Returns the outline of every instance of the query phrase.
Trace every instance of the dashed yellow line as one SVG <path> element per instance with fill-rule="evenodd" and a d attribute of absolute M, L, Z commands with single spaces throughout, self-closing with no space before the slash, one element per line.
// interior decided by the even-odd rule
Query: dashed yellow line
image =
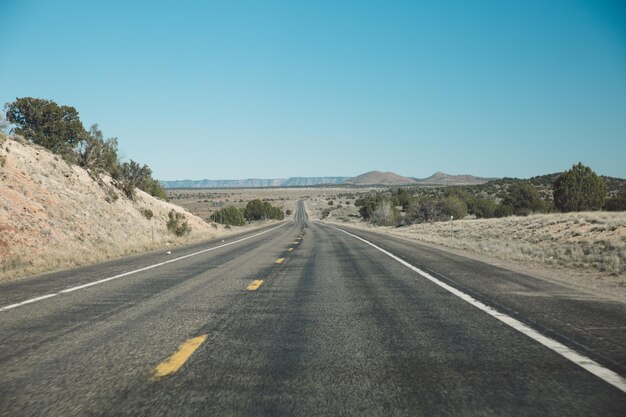
<path fill-rule="evenodd" d="M 292 252 L 294 249 L 295 248 L 291 247 L 287 249 L 289 251 L 287 252 Z"/>
<path fill-rule="evenodd" d="M 301 242 L 296 241 L 291 243 L 295 245 L 296 245 L 300 243 Z"/>
<path fill-rule="evenodd" d="M 285 258 L 279 258 L 277 259 L 276 259 L 275 263 L 278 264 L 282 264 L 285 260 Z"/>
<path fill-rule="evenodd" d="M 256 280 L 254 280 L 247 288 L 247 290 L 251 291 L 255 291 L 262 285 L 264 281 L 260 279 Z"/>
<path fill-rule="evenodd" d="M 173 354 L 167 359 L 159 364 L 155 369 L 153 375 L 153 379 L 157 379 L 175 373 L 189 358 L 202 343 L 206 340 L 207 336 L 206 334 L 189 339 L 186 341 L 179 347 L 178 351 Z"/>

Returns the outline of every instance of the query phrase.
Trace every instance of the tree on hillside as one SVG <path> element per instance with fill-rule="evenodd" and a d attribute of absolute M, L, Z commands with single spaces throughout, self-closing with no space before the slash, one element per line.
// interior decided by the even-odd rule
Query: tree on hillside
<path fill-rule="evenodd" d="M 120 171 L 119 175 L 118 186 L 129 198 L 134 199 L 135 195 L 135 187 L 157 198 L 167 201 L 167 196 L 165 191 L 159 182 L 152 177 L 152 171 L 149 166 L 145 164 L 142 166 L 138 163 L 130 159 L 130 162 L 126 162 L 120 165 Z"/>
<path fill-rule="evenodd" d="M 553 194 L 555 207 L 563 212 L 594 210 L 600 210 L 605 202 L 607 191 L 606 185 L 603 179 L 595 174 L 593 170 L 579 162 L 570 169 L 557 178 L 554 184 Z"/>
<path fill-rule="evenodd" d="M 28 140 L 34 143 L 45 147 L 58 154 L 70 159 L 74 156 L 73 149 L 85 136 L 86 132 L 75 108 L 70 106 L 60 106 L 53 101 L 49 100 L 26 97 L 17 99 L 12 103 L 6 103 L 5 108 L 8 121 L 17 126 L 12 130 L 17 134 L 22 135 Z"/>
<path fill-rule="evenodd" d="M 91 126 L 89 133 L 79 140 L 76 150 L 79 165 L 92 172 L 98 174 L 106 172 L 116 179 L 119 177 L 120 169 L 117 152 L 118 146 L 117 138 L 112 138 L 104 139 L 102 131 L 100 131 L 97 124 Z"/>

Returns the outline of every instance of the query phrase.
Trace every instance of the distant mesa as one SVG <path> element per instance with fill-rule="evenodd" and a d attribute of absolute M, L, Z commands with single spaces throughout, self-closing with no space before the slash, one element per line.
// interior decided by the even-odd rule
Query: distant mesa
<path fill-rule="evenodd" d="M 396 186 L 403 185 L 440 186 L 467 185 L 483 184 L 494 179 L 477 177 L 470 175 L 451 175 L 441 172 L 437 172 L 431 176 L 424 179 L 405 177 L 392 172 L 371 171 L 354 177 L 296 177 L 272 179 L 261 179 L 257 178 L 232 180 L 192 180 L 160 181 L 165 188 L 246 188 L 273 187 L 295 187 L 329 185 L 356 185 L 360 186 L 371 185 Z"/>
<path fill-rule="evenodd" d="M 289 178 L 267 179 L 252 179 L 230 180 L 187 180 L 165 181 L 160 181 L 165 188 L 248 188 L 271 187 L 285 187 L 312 186 L 330 184 L 339 184 L 350 177 L 291 177 Z"/>

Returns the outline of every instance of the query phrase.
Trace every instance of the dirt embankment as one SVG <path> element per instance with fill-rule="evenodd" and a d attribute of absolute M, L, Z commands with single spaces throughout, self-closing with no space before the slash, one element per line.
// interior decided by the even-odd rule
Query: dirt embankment
<path fill-rule="evenodd" d="M 129 199 L 113 185 L 110 178 L 102 177 L 100 181 L 94 180 L 87 171 L 77 166 L 68 165 L 62 158 L 21 139 L 0 135 L 0 280 L 18 277 L 55 269 L 87 264 L 143 251 L 227 235 L 241 230 L 229 230 L 209 224 L 178 206 L 159 200 L 138 189 L 135 201 Z M 183 213 L 192 229 L 190 236 L 178 238 L 167 230 L 166 221 L 171 210 Z"/>

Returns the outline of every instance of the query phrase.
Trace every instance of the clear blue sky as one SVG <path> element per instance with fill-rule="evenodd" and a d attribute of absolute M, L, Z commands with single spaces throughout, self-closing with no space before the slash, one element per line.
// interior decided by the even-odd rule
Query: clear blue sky
<path fill-rule="evenodd" d="M 76 107 L 86 127 L 97 122 L 106 136 L 118 136 L 123 156 L 149 164 L 159 180 L 182 179 L 354 175 L 373 169 L 393 171 L 403 175 L 425 177 L 438 170 L 453 174 L 526 177 L 563 170 L 580 161 L 604 175 L 626 177 L 626 1 L 501 0 L 487 1 L 255 1 L 58 1 L 0 0 L 0 102 L 26 96 L 45 98 Z"/>

